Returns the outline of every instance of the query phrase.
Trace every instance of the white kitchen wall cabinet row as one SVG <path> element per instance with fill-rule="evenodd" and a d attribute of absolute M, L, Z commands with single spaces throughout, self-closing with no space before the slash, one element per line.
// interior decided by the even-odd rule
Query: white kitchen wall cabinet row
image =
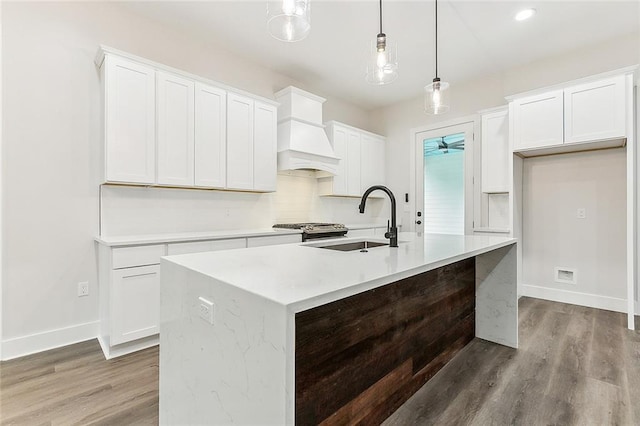
<path fill-rule="evenodd" d="M 105 154 L 103 183 L 219 189 L 264 192 L 276 191 L 277 161 L 277 103 L 224 85 L 112 49 L 101 47 L 95 60 L 101 71 L 104 100 L 104 150 Z"/>
<path fill-rule="evenodd" d="M 508 98 L 513 136 L 513 150 L 524 156 L 591 149 L 591 146 L 582 144 L 600 141 L 611 141 L 610 146 L 621 146 L 626 136 L 626 83 L 624 75 L 617 75 L 559 88 L 531 95 L 518 95 Z"/>
<path fill-rule="evenodd" d="M 319 178 L 319 194 L 323 196 L 340 196 L 359 197 L 369 187 L 373 185 L 386 185 L 385 156 L 386 141 L 384 137 L 335 121 L 325 122 L 327 135 L 337 157 L 341 158 L 335 176 L 327 176 Z M 380 195 L 373 193 L 372 197 L 379 197 Z"/>
<path fill-rule="evenodd" d="M 98 242 L 98 267 L 100 295 L 100 311 L 101 327 L 99 339 L 104 355 L 108 359 L 158 344 L 160 297 L 160 260 L 162 256 L 263 246 L 301 242 L 301 234 L 285 234 L 237 238 L 144 245 L 137 245 L 122 247 L 112 247 Z"/>

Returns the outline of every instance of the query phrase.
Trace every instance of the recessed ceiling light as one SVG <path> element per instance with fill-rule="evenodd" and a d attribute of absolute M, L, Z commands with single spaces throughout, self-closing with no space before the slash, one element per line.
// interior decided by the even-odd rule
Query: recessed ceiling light
<path fill-rule="evenodd" d="M 519 12 L 515 15 L 515 19 L 518 21 L 523 21 L 528 19 L 534 16 L 536 12 L 536 10 L 532 8 L 528 8 L 530 9 L 525 9 Z"/>

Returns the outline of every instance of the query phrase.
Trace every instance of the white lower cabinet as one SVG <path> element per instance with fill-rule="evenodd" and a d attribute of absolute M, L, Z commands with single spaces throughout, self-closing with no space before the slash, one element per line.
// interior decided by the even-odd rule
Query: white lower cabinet
<path fill-rule="evenodd" d="M 98 244 L 98 266 L 100 298 L 100 316 L 101 322 L 99 340 L 106 358 L 109 359 L 149 347 L 158 344 L 160 308 L 160 260 L 162 256 L 235 249 L 301 242 L 301 234 L 287 234 L 223 239 L 114 247 Z"/>
<path fill-rule="evenodd" d="M 111 344 L 116 345 L 157 334 L 159 330 L 160 284 L 160 265 L 153 265 L 113 270 L 112 283 L 111 301 L 112 307 Z"/>
<path fill-rule="evenodd" d="M 174 255 L 224 250 L 242 248 L 247 248 L 246 238 L 238 238 L 236 239 L 220 240 L 177 243 L 172 243 L 168 245 L 168 255 Z"/>
<path fill-rule="evenodd" d="M 247 238 L 247 247 L 256 247 L 273 245 L 293 243 L 301 243 L 301 234 L 273 236 L 256 237 Z"/>

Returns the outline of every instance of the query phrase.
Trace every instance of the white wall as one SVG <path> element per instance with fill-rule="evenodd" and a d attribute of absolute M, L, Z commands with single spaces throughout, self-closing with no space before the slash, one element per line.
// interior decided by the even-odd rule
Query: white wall
<path fill-rule="evenodd" d="M 6 60 L 2 63 L 4 120 L 2 164 L 3 272 L 3 293 L 2 307 L 4 348 L 53 346 L 88 337 L 97 329 L 98 309 L 95 256 L 93 238 L 99 231 L 99 201 L 100 127 L 99 77 L 92 60 L 100 43 L 271 98 L 274 91 L 292 84 L 328 98 L 325 104 L 325 120 L 335 119 L 370 130 L 366 111 L 248 61 L 203 40 L 192 38 L 136 15 L 116 2 L 2 2 L 2 52 Z M 301 210 L 293 192 L 286 199 L 298 207 L 287 213 L 290 205 L 273 196 L 226 194 L 202 191 L 179 191 L 124 188 L 114 203 L 137 211 L 162 206 L 163 223 L 154 223 L 165 233 L 173 228 L 190 226 L 189 218 L 200 226 L 210 226 L 204 217 L 220 218 L 216 202 L 222 200 L 223 205 L 236 212 L 247 206 L 260 208 L 243 217 L 258 221 L 241 226 L 271 225 L 274 217 L 302 217 L 310 213 Z M 344 200 L 315 201 L 321 218 L 331 220 L 351 212 Z M 134 224 L 152 227 L 135 214 L 118 227 L 127 231 L 137 229 Z M 90 281 L 90 296 L 81 298 L 76 297 L 76 284 L 81 281 Z M 300 185 L 308 191 L 303 197 L 311 196 L 314 187 L 306 181 L 295 183 L 281 178 L 278 183 L 290 187 Z"/>
<path fill-rule="evenodd" d="M 599 297 L 616 298 L 621 310 L 625 309 L 626 290 L 626 149 L 617 149 L 531 158 L 524 160 L 523 179 L 523 285 L 544 288 L 532 290 L 550 296 L 566 291 Z M 568 268 L 577 270 L 577 284 L 555 283 L 554 267 Z M 577 219 L 577 211 L 580 207 L 586 209 L 586 219 Z M 611 301 L 605 299 L 603 306 Z"/>
<path fill-rule="evenodd" d="M 161 188 L 123 187 L 104 185 L 102 189 L 102 236 L 112 236 L 237 229 L 256 228 L 268 228 L 277 223 L 319 221 L 340 222 L 350 224 L 383 222 L 386 214 L 383 201 L 372 199 L 364 215 L 358 212 L 359 198 L 327 198 L 318 196 L 317 181 L 313 173 L 301 171 L 279 173 L 277 183 L 277 192 L 261 194 L 255 193 L 239 193 L 220 191 L 192 190 Z"/>

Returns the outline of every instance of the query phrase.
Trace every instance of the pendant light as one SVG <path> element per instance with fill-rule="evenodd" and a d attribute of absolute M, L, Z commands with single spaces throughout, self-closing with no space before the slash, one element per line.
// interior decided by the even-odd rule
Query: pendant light
<path fill-rule="evenodd" d="M 310 0 L 282 0 L 278 1 L 269 1 L 267 5 L 267 25 L 269 33 L 275 38 L 282 41 L 289 42 L 299 41 L 305 38 L 310 31 Z"/>
<path fill-rule="evenodd" d="M 426 86 L 425 87 L 425 111 L 426 113 L 435 115 L 445 113 L 449 110 L 448 93 L 449 83 L 441 81 L 438 75 L 438 25 L 437 4 L 437 0 L 435 0 L 435 77 L 432 83 Z"/>
<path fill-rule="evenodd" d="M 389 41 L 382 28 L 382 0 L 379 0 L 379 32 L 376 37 L 375 43 L 371 45 L 370 59 L 367 65 L 366 81 L 371 84 L 380 85 L 388 84 L 396 80 L 398 76 L 397 46 Z"/>

